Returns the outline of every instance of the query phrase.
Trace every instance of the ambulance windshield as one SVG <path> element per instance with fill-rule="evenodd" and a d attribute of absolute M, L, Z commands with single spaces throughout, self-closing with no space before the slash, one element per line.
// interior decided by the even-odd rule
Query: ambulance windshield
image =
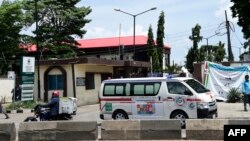
<path fill-rule="evenodd" d="M 194 90 L 198 93 L 203 93 L 208 92 L 210 91 L 206 88 L 200 83 L 193 79 L 189 79 L 184 81 Z"/>

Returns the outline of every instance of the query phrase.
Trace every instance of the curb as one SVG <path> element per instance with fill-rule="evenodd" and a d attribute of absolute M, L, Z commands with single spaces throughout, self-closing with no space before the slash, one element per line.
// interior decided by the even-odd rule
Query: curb
<path fill-rule="evenodd" d="M 23 109 L 18 109 L 16 110 L 6 110 L 6 113 L 23 113 Z"/>

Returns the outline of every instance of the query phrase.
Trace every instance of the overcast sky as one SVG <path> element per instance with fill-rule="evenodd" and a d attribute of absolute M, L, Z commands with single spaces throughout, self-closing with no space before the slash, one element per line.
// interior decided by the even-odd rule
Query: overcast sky
<path fill-rule="evenodd" d="M 232 5 L 229 0 L 82 0 L 77 6 L 91 6 L 92 12 L 86 18 L 93 20 L 84 27 L 88 32 L 84 35 L 85 39 L 93 38 L 118 37 L 120 32 L 122 36 L 133 36 L 133 17 L 120 12 L 115 11 L 114 8 L 117 8 L 128 13 L 135 14 L 133 15 L 140 13 L 153 7 L 157 7 L 157 9 L 143 14 L 136 17 L 136 35 L 147 35 L 149 26 L 151 23 L 155 39 L 156 37 L 157 25 L 160 13 L 164 10 L 165 16 L 165 37 L 164 42 L 171 47 L 171 60 L 180 65 L 184 65 L 185 57 L 189 48 L 192 46 L 192 42 L 188 38 L 191 34 L 191 30 L 197 23 L 202 27 L 201 31 L 201 35 L 205 38 L 209 37 L 215 34 L 215 33 L 223 22 L 225 22 L 225 10 L 227 10 L 228 17 L 234 26 L 235 32 L 231 32 L 231 43 L 235 60 L 238 60 L 239 51 L 243 52 L 244 50 L 241 45 L 244 41 L 240 26 L 236 25 L 237 19 L 232 19 L 229 7 Z M 208 39 L 208 43 L 214 45 L 221 41 L 226 44 L 225 47 L 227 47 L 227 35 L 221 36 L 214 36 Z M 199 46 L 206 44 L 206 40 L 203 39 Z M 226 32 L 225 28 L 219 31 L 222 33 Z"/>

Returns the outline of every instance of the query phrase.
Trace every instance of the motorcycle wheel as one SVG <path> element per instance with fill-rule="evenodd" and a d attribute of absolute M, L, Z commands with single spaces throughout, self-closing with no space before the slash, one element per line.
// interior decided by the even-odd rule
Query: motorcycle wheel
<path fill-rule="evenodd" d="M 72 118 L 73 117 L 69 114 L 62 114 L 61 116 L 60 114 L 59 120 L 71 120 Z"/>
<path fill-rule="evenodd" d="M 26 122 L 34 122 L 38 120 L 34 117 L 28 117 L 23 121 Z"/>

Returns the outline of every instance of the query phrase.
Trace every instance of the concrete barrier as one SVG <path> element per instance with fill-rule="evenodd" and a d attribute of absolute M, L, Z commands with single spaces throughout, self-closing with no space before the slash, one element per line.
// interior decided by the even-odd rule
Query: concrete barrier
<path fill-rule="evenodd" d="M 113 121 L 102 121 L 101 126 L 101 139 L 104 140 L 147 140 L 166 139 L 181 139 L 181 128 L 180 121 L 178 120 L 121 120 L 117 121 L 111 120 Z"/>
<path fill-rule="evenodd" d="M 61 141 L 63 140 L 68 141 L 68 140 L 72 141 L 77 140 L 96 140 L 97 138 L 97 122 L 91 122 L 93 121 L 87 122 L 78 122 L 58 121 L 49 121 L 45 122 L 38 122 L 20 123 L 18 133 L 19 141 L 26 141 L 30 140 L 35 141 Z"/>
<path fill-rule="evenodd" d="M 250 125 L 250 119 L 229 119 L 229 125 Z"/>
<path fill-rule="evenodd" d="M 189 140 L 223 140 L 224 138 L 224 125 L 228 125 L 229 124 L 229 120 L 227 119 L 187 119 L 186 122 L 186 139 Z"/>
<path fill-rule="evenodd" d="M 14 141 L 16 138 L 16 128 L 14 123 L 0 123 L 0 140 L 3 141 Z"/>
<path fill-rule="evenodd" d="M 140 134 L 140 139 L 145 140 L 164 140 L 181 139 L 181 125 L 179 120 L 175 120 L 173 119 L 171 120 L 142 120 L 140 121 L 141 125 L 140 126 L 140 130 L 141 136 Z"/>
<path fill-rule="evenodd" d="M 140 121 L 138 120 L 106 120 L 101 122 L 101 139 L 106 140 L 139 140 L 140 138 Z"/>

